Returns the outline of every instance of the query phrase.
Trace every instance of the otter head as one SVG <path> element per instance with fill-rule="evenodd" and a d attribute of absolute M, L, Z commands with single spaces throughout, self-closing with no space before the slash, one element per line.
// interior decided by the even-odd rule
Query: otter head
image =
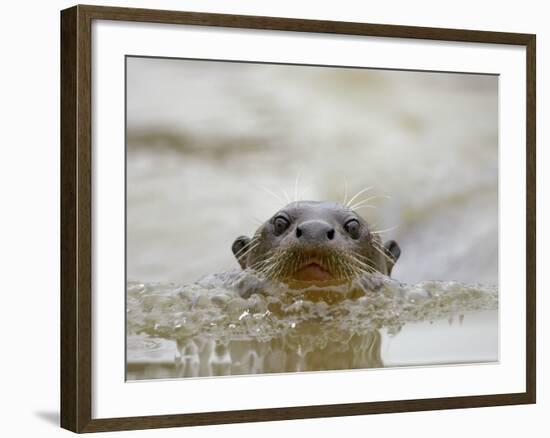
<path fill-rule="evenodd" d="M 232 246 L 232 250 L 242 269 L 251 269 L 271 280 L 281 281 L 289 284 L 293 282 L 306 282 L 316 284 L 349 282 L 365 273 L 379 273 L 390 275 L 393 267 L 400 255 L 400 249 L 397 243 L 391 240 L 383 244 L 378 234 L 373 233 L 366 221 L 348 207 L 338 203 L 328 202 L 300 201 L 289 204 L 274 215 L 257 230 L 252 239 L 245 236 L 237 237 Z"/>

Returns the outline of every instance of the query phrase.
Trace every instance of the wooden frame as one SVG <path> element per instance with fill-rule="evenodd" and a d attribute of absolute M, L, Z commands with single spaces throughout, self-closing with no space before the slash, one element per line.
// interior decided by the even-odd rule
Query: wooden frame
<path fill-rule="evenodd" d="M 536 223 L 535 86 L 535 35 L 525 34 L 324 21 L 266 17 L 87 6 L 76 6 L 61 12 L 61 427 L 77 432 L 87 432 L 278 420 L 444 409 L 535 403 L 536 397 Z M 526 392 L 522 393 L 377 402 L 203 413 L 99 419 L 92 419 L 92 370 L 91 366 L 92 334 L 91 259 L 92 236 L 91 187 L 92 167 L 91 144 L 91 22 L 98 19 L 277 30 L 358 35 L 519 45 L 526 47 L 526 104 L 527 200 L 526 271 L 526 311 Z"/>

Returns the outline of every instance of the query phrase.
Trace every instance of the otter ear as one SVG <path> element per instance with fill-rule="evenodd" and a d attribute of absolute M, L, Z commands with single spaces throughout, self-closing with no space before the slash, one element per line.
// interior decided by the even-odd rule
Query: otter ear
<path fill-rule="evenodd" d="M 250 243 L 251 239 L 246 236 L 240 236 L 232 243 L 232 251 L 240 265 L 242 269 L 246 269 L 246 258 L 242 256 L 246 253 L 246 249 Z"/>
<path fill-rule="evenodd" d="M 401 253 L 401 250 L 399 246 L 396 241 L 392 240 L 388 240 L 384 245 L 385 248 L 387 252 L 390 256 L 393 261 L 393 263 L 388 263 L 388 275 L 390 275 L 393 268 L 393 267 L 399 258 Z"/>

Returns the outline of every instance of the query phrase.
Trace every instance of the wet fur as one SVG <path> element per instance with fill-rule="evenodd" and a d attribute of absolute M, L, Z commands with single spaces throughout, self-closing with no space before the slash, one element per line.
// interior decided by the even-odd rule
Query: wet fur
<path fill-rule="evenodd" d="M 330 202 L 300 201 L 290 203 L 258 228 L 252 239 L 245 236 L 237 237 L 232 246 L 232 250 L 242 269 L 252 270 L 268 280 L 286 281 L 306 262 L 313 259 L 333 275 L 336 280 L 350 281 L 364 275 L 377 273 L 389 276 L 401 252 L 397 242 L 390 240 L 384 244 L 378 234 L 370 228 L 369 224 L 348 205 Z M 333 227 L 334 237 L 329 241 L 324 240 L 303 242 L 297 237 L 296 229 L 303 223 L 318 221 Z M 354 240 L 346 231 L 345 223 L 351 219 L 357 220 L 360 225 L 360 236 Z M 275 219 L 282 214 L 290 220 L 290 226 L 279 236 L 275 231 Z"/>

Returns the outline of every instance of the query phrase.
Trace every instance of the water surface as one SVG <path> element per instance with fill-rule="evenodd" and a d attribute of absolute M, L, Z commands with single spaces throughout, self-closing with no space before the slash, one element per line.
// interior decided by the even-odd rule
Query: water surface
<path fill-rule="evenodd" d="M 232 272 L 209 276 L 194 284 L 128 283 L 127 322 L 128 335 L 127 352 L 127 379 L 138 379 L 211 376 L 368 368 L 459 363 L 489 362 L 498 360 L 497 288 L 479 285 L 466 285 L 455 282 L 425 282 L 411 286 L 386 277 L 374 290 L 365 290 L 357 285 L 326 289 L 290 290 L 279 284 L 274 289 L 242 298 L 236 290 L 236 285 L 249 279 L 246 272 Z"/>

